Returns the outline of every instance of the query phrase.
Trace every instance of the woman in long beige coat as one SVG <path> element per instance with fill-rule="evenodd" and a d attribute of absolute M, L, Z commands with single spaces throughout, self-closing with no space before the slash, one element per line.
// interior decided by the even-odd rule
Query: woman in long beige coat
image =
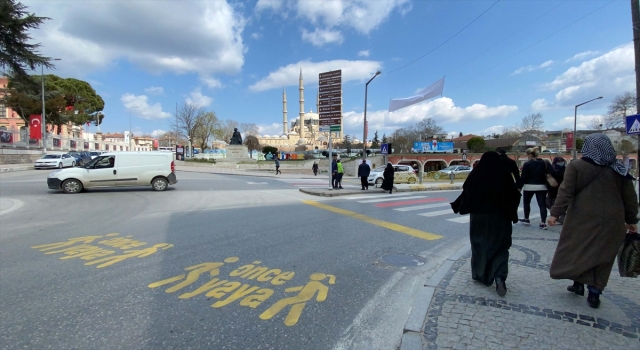
<path fill-rule="evenodd" d="M 626 230 L 637 231 L 638 201 L 632 181 L 632 177 L 628 175 L 626 167 L 616 158 L 616 153 L 609 138 L 603 134 L 592 134 L 585 139 L 582 158 L 572 162 L 568 165 L 548 222 L 549 226 L 554 226 L 558 217 L 566 213 L 564 224 L 550 269 L 550 274 L 553 279 L 571 279 L 575 283 L 566 290 L 579 295 L 584 295 L 584 284 L 587 284 L 589 293 L 587 300 L 590 307 L 597 308 L 600 304 L 599 296 L 607 285 L 618 249 L 624 241 Z"/>

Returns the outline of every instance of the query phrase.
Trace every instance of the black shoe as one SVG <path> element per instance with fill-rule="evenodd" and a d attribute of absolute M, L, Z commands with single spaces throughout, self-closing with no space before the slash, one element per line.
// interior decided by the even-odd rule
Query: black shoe
<path fill-rule="evenodd" d="M 530 224 L 530 220 L 528 219 L 519 219 L 520 222 L 524 224 Z"/>
<path fill-rule="evenodd" d="M 343 187 L 341 186 L 339 186 L 339 189 L 343 189 Z"/>
<path fill-rule="evenodd" d="M 584 286 L 584 284 L 576 282 L 574 282 L 574 284 L 570 286 L 567 287 L 567 291 L 574 293 L 581 296 L 584 296 L 585 291 Z"/>
<path fill-rule="evenodd" d="M 587 300 L 588 305 L 592 308 L 598 308 L 600 304 L 599 294 L 594 294 L 590 292 L 589 292 Z"/>
<path fill-rule="evenodd" d="M 495 277 L 496 288 L 496 292 L 499 296 L 503 297 L 506 295 L 507 291 L 506 284 L 502 278 L 497 277 L 496 279 Z"/>

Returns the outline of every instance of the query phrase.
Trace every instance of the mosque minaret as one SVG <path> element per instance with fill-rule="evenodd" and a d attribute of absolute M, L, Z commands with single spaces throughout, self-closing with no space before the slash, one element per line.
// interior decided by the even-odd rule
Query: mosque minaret
<path fill-rule="evenodd" d="M 284 87 L 283 88 L 283 131 L 282 135 L 287 135 L 287 128 L 288 124 L 287 117 L 287 106 L 286 91 Z"/>
<path fill-rule="evenodd" d="M 304 119 L 305 115 L 304 108 L 304 86 L 303 81 L 302 70 L 300 67 L 299 86 L 299 101 L 300 107 L 299 116 L 300 126 L 299 130 L 300 138 L 298 142 L 299 145 L 306 145 L 305 132 L 305 123 Z"/>

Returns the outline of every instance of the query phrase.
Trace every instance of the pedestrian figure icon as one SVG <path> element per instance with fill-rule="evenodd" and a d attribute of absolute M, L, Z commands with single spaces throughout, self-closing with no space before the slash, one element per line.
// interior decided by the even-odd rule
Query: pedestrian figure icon
<path fill-rule="evenodd" d="M 297 323 L 302 312 L 308 301 L 312 300 L 317 292 L 316 301 L 321 302 L 325 300 L 328 294 L 329 288 L 320 282 L 329 276 L 329 284 L 335 284 L 335 276 L 322 273 L 314 273 L 310 275 L 310 281 L 304 286 L 293 287 L 285 289 L 285 292 L 296 292 L 301 291 L 298 295 L 282 299 L 277 302 L 259 316 L 263 320 L 268 320 L 270 319 L 288 306 L 292 306 L 285 319 L 285 325 L 292 326 Z"/>

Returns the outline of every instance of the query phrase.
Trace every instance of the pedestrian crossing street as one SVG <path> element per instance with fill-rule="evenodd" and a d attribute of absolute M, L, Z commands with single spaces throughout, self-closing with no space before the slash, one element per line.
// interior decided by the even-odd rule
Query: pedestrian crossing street
<path fill-rule="evenodd" d="M 410 195 L 399 193 L 393 194 L 354 196 L 342 197 L 342 199 L 381 208 L 387 208 L 399 212 L 406 212 L 417 215 L 432 218 L 440 218 L 453 223 L 465 224 L 470 222 L 470 215 L 461 215 L 453 213 L 450 204 L 451 199 L 425 195 Z M 537 206 L 532 206 L 532 211 L 529 218 L 533 224 L 537 223 L 535 219 L 540 218 L 540 214 L 536 212 Z M 525 209 L 519 207 L 518 211 L 521 212 Z M 519 217 L 524 217 L 521 213 Z"/>

